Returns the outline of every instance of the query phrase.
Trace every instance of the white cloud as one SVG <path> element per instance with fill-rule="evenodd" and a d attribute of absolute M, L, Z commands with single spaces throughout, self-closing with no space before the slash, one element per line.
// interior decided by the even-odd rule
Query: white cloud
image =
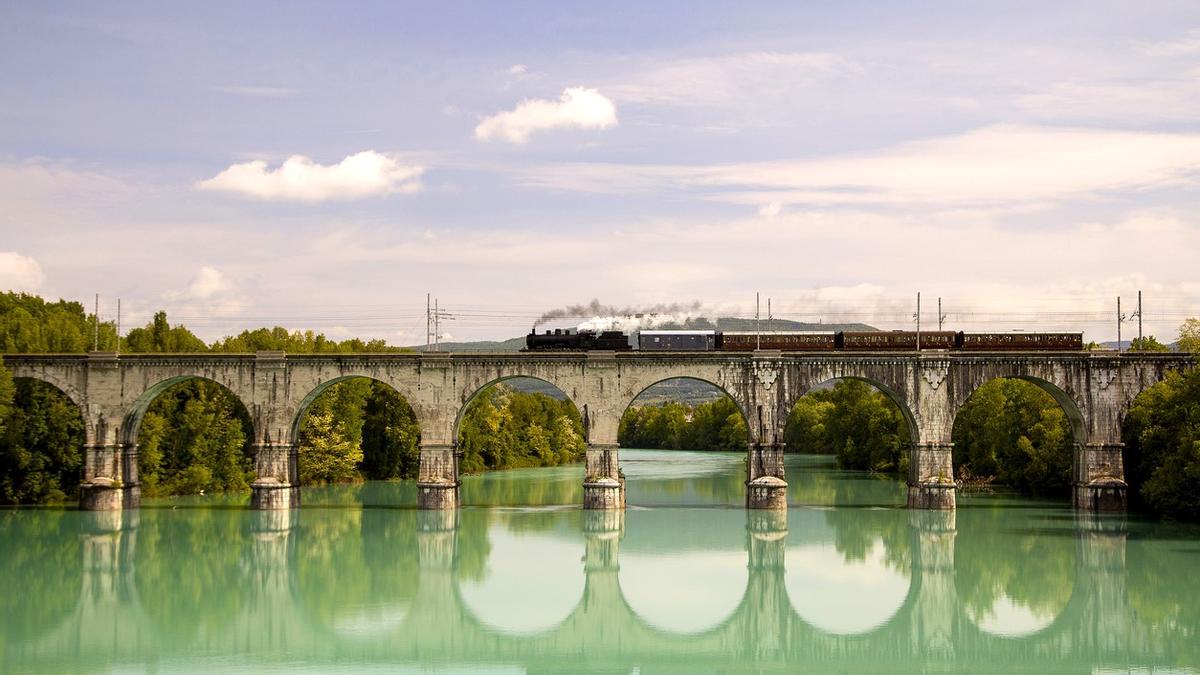
<path fill-rule="evenodd" d="M 232 165 L 212 178 L 195 183 L 196 189 L 208 191 L 225 191 L 266 200 L 288 200 L 310 202 L 357 199 L 397 193 L 413 193 L 423 188 L 419 178 L 425 169 L 420 166 L 402 164 L 394 157 L 368 150 L 351 155 L 334 165 L 321 165 L 306 157 L 298 155 L 289 157 L 277 169 L 269 170 L 266 161 L 258 160 Z"/>
<path fill-rule="evenodd" d="M 0 251 L 0 290 L 33 292 L 37 290 L 44 281 L 44 274 L 40 265 L 35 259 L 12 251 Z"/>
<path fill-rule="evenodd" d="M 502 140 L 513 143 L 526 143 L 532 133 L 546 130 L 563 128 L 606 129 L 617 125 L 616 107 L 612 101 L 595 89 L 580 87 L 566 88 L 557 101 L 546 99 L 528 99 L 521 102 L 512 110 L 499 112 L 482 120 L 473 132 L 479 141 Z"/>
<path fill-rule="evenodd" d="M 772 201 L 760 207 L 758 211 L 759 215 L 768 218 L 772 218 L 779 215 L 782 211 L 783 205 L 780 201 Z"/>
<path fill-rule="evenodd" d="M 653 191 L 673 188 L 697 192 L 711 199 L 754 205 L 775 202 L 786 204 L 943 204 L 947 203 L 996 204 L 1064 199 L 1105 193 L 1184 185 L 1194 181 L 1200 171 L 1200 134 L 1131 132 L 1073 128 L 996 125 L 957 135 L 920 140 L 869 153 L 825 156 L 802 160 L 710 165 L 632 165 L 602 164 L 544 167 L 526 173 L 528 182 L 549 187 L 598 192 Z"/>
<path fill-rule="evenodd" d="M 207 299 L 231 289 L 232 285 L 219 270 L 209 266 L 202 266 L 193 279 L 189 287 L 188 293 L 192 298 Z"/>
<path fill-rule="evenodd" d="M 522 75 L 528 72 L 527 66 L 523 64 L 515 64 L 509 68 L 509 73 L 515 75 Z"/>

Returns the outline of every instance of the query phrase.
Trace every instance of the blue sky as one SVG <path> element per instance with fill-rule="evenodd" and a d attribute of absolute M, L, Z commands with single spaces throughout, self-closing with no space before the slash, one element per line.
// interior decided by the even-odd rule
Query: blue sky
<path fill-rule="evenodd" d="M 905 326 L 916 291 L 943 299 L 953 328 L 1077 328 L 1100 340 L 1114 336 L 1113 299 L 1145 290 L 1147 330 L 1170 339 L 1184 316 L 1200 314 L 1198 179 L 1200 165 L 1200 7 L 1192 3 L 839 3 L 719 4 L 413 3 L 38 3 L 6 3 L 0 20 L 0 286 L 83 300 L 100 291 L 109 314 L 120 296 L 128 326 L 161 306 L 208 338 L 267 323 L 383 338 L 402 344 L 424 341 L 424 293 L 432 291 L 457 318 L 445 330 L 454 339 L 513 336 L 545 310 L 593 299 L 631 308 L 698 300 L 706 313 L 751 315 L 755 291 L 772 298 L 776 315 L 805 320 L 863 320 L 888 328 Z"/>

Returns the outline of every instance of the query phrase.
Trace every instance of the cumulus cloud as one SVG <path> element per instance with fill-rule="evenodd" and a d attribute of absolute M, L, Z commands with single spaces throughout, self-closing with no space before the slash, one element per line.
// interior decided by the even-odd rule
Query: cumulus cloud
<path fill-rule="evenodd" d="M 310 202 L 359 199 L 398 193 L 410 193 L 418 191 L 423 187 L 419 179 L 425 169 L 421 166 L 401 164 L 395 157 L 368 150 L 347 157 L 337 164 L 321 165 L 304 156 L 296 155 L 288 158 L 278 168 L 269 169 L 266 161 L 256 160 L 232 165 L 212 178 L 198 182 L 195 186 L 199 190 L 228 192 L 266 200 L 284 200 Z"/>
<path fill-rule="evenodd" d="M 0 251 L 0 290 L 33 292 L 37 290 L 44 280 L 44 274 L 40 265 L 35 259 L 12 251 Z"/>
<path fill-rule="evenodd" d="M 580 87 L 566 88 L 558 100 L 540 99 L 527 99 L 518 104 L 514 109 L 497 113 L 482 120 L 474 131 L 475 138 L 481 141 L 501 140 L 518 144 L 527 142 L 531 134 L 546 130 L 566 128 L 593 129 L 605 129 L 618 125 L 615 103 L 595 89 Z"/>
<path fill-rule="evenodd" d="M 210 266 L 202 266 L 190 284 L 188 291 L 189 296 L 200 299 L 206 299 L 231 289 L 232 285 L 220 271 Z"/>
<path fill-rule="evenodd" d="M 780 214 L 783 206 L 781 202 L 777 201 L 773 201 L 760 207 L 758 211 L 759 215 L 764 217 L 771 218 Z"/>

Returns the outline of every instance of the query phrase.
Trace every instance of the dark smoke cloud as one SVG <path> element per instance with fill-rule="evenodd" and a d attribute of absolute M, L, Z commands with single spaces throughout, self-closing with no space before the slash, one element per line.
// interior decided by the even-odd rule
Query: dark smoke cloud
<path fill-rule="evenodd" d="M 577 318 L 584 319 L 599 317 L 629 317 L 639 314 L 692 314 L 700 312 L 703 305 L 698 301 L 640 306 L 619 306 L 602 304 L 597 299 L 593 299 L 589 304 L 571 305 L 544 313 L 534 324 L 535 328 L 551 320 Z"/>

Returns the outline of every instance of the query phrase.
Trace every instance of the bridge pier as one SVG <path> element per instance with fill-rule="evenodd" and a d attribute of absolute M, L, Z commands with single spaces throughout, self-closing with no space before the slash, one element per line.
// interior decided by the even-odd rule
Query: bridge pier
<path fill-rule="evenodd" d="M 615 443 L 590 443 L 586 449 L 584 487 L 584 509 L 624 509 L 626 505 L 625 482 L 619 467 L 619 446 Z"/>
<path fill-rule="evenodd" d="M 953 442 L 923 442 L 914 444 L 910 453 L 907 504 L 910 509 L 954 509 L 956 505 L 956 493 L 954 480 L 952 454 Z"/>
<path fill-rule="evenodd" d="M 748 450 L 748 479 L 746 485 L 746 507 L 752 509 L 787 509 L 787 483 L 784 477 L 784 446 L 780 443 L 750 443 Z"/>
<path fill-rule="evenodd" d="M 422 509 L 435 510 L 456 509 L 459 505 L 459 466 L 457 449 L 454 444 L 442 443 L 422 443 L 420 450 L 420 464 L 417 483 L 418 491 L 418 507 Z"/>
<path fill-rule="evenodd" d="M 251 486 L 251 509 L 270 510 L 296 508 L 300 507 L 300 495 L 298 475 L 298 447 L 294 444 L 267 443 L 256 444 L 256 469 L 257 477 Z"/>
<path fill-rule="evenodd" d="M 1123 464 L 1124 443 L 1090 443 L 1088 444 L 1076 444 L 1073 469 L 1073 504 L 1076 509 L 1085 511 L 1108 512 L 1125 512 L 1127 504 L 1127 485 L 1124 479 Z"/>
<path fill-rule="evenodd" d="M 118 446 L 114 444 L 90 444 L 84 448 L 84 478 L 80 485 L 79 505 L 82 511 L 113 511 L 138 508 L 140 504 L 140 486 L 137 481 L 137 445 Z"/>

